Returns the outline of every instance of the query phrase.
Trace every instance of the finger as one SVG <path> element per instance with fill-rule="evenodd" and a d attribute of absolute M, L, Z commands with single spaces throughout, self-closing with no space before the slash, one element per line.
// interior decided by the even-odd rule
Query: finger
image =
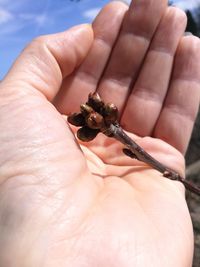
<path fill-rule="evenodd" d="M 140 136 L 144 136 L 151 135 L 152 132 L 161 110 L 168 87 L 172 69 L 174 57 L 174 55 L 181 37 L 183 35 L 186 25 L 186 16 L 184 12 L 177 8 L 169 7 L 166 11 L 159 25 L 152 42 L 136 83 L 125 108 L 122 119 L 122 123 L 126 129 Z"/>
<path fill-rule="evenodd" d="M 93 32 L 90 25 L 82 25 L 71 28 L 70 30 L 61 33 L 38 37 L 32 43 L 26 47 L 20 56 L 16 61 L 3 82 L 2 87 L 13 91 L 14 94 L 23 90 L 30 91 L 39 91 L 50 100 L 54 98 L 58 91 L 62 82 L 63 78 L 72 73 L 76 67 L 80 64 L 87 54 L 91 46 L 93 39 Z"/>
<path fill-rule="evenodd" d="M 89 92 L 93 92 L 95 91 L 111 53 L 111 51 L 119 32 L 124 15 L 127 9 L 127 5 L 119 2 L 113 2 L 104 7 L 96 18 L 93 23 L 93 27 L 94 33 L 95 38 L 91 49 L 87 57 L 77 71 L 69 77 L 66 78 L 63 84 L 61 89 L 58 94 L 54 100 L 54 104 L 59 111 L 66 114 L 73 110 L 78 109 L 80 104 L 85 102 Z"/>
<path fill-rule="evenodd" d="M 154 136 L 163 140 L 167 142 L 176 148 L 184 154 L 187 148 L 197 113 L 200 101 L 200 63 L 198 56 L 200 53 L 200 42 L 199 38 L 193 37 L 183 37 L 179 45 L 176 56 L 174 65 L 174 69 L 170 86 L 163 109 L 161 113 L 154 131 Z"/>
<path fill-rule="evenodd" d="M 120 113 L 122 111 L 126 100 L 129 94 L 131 84 L 134 84 L 145 55 L 158 24 L 166 8 L 166 1 L 154 0 L 136 0 L 131 3 L 129 10 L 124 19 L 121 32 L 117 41 L 107 68 L 105 72 L 102 80 L 99 86 L 98 91 L 102 97 L 107 102 L 111 102 L 114 100 L 119 109 Z"/>

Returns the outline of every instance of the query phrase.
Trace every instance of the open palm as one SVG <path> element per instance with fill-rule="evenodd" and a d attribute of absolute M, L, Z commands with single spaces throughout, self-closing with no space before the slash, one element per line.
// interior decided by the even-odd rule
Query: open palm
<path fill-rule="evenodd" d="M 182 37 L 186 22 L 185 15 L 179 10 L 167 7 L 166 1 L 154 0 L 135 0 L 127 12 L 127 6 L 118 2 L 114 2 L 105 7 L 93 23 L 94 39 L 90 26 L 80 26 L 63 33 L 41 37 L 33 41 L 23 52 L 0 85 L 0 226 L 0 267 L 62 267 L 66 266 L 77 267 L 142 267 L 146 266 L 161 267 L 186 267 L 191 266 L 193 247 L 192 225 L 185 200 L 183 186 L 176 182 L 163 178 L 161 174 L 144 164 L 128 158 L 121 153 L 122 146 L 114 140 L 100 135 L 92 142 L 78 144 L 71 128 L 67 124 L 65 115 L 78 110 L 80 104 L 86 100 L 89 92 L 98 91 L 105 102 L 114 102 L 120 110 L 120 123 L 141 146 L 161 162 L 184 175 L 184 154 L 186 150 L 199 104 L 200 90 L 199 86 L 200 64 L 196 57 L 200 52 L 200 43 L 196 37 Z"/>

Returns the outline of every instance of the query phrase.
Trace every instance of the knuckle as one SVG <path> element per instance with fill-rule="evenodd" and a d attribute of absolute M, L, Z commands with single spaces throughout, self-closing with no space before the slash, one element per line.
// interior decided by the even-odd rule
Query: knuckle
<path fill-rule="evenodd" d="M 45 36 L 40 36 L 36 37 L 26 46 L 24 50 L 27 51 L 27 50 L 32 51 L 37 51 L 43 49 L 47 44 L 49 38 L 48 37 L 44 35 Z"/>

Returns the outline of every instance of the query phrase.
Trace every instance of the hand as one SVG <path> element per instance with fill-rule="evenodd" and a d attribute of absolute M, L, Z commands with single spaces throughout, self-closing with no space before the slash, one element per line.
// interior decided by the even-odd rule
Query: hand
<path fill-rule="evenodd" d="M 78 110 L 79 104 L 85 101 L 89 92 L 97 90 L 106 102 L 112 101 L 119 107 L 122 125 L 141 146 L 164 164 L 184 175 L 184 154 L 188 144 L 198 107 L 200 94 L 199 82 L 200 72 L 200 63 L 197 57 L 200 52 L 199 39 L 194 37 L 182 37 L 186 22 L 183 12 L 172 7 L 168 8 L 165 1 L 155 0 L 134 0 L 128 12 L 127 6 L 119 2 L 113 2 L 104 8 L 93 23 L 94 37 L 90 26 L 79 26 L 62 33 L 37 38 L 24 50 L 0 85 L 0 261 L 0 267 L 65 267 L 92 267 L 96 266 L 121 267 L 161 267 L 186 267 L 191 266 L 193 250 L 193 239 L 192 226 L 184 195 L 184 188 L 180 183 L 168 180 L 156 171 L 141 163 L 130 159 L 122 154 L 121 145 L 113 140 L 100 135 L 92 143 L 78 144 L 63 115 Z"/>

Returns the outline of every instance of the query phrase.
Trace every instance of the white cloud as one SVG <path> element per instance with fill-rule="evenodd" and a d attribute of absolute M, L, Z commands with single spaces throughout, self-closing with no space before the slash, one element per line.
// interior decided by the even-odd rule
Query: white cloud
<path fill-rule="evenodd" d="M 14 17 L 12 13 L 6 10 L 7 9 L 0 8 L 0 24 L 6 23 L 11 21 L 13 18 Z"/>
<path fill-rule="evenodd" d="M 130 4 L 131 0 L 117 0 L 123 2 L 127 4 Z M 112 0 L 110 1 L 114 1 L 116 0 Z"/>
<path fill-rule="evenodd" d="M 12 36 L 12 34 L 14 34 L 18 31 L 23 28 L 23 24 L 22 26 L 20 23 L 15 23 L 11 24 L 6 25 L 6 27 L 4 27 L 3 24 L 1 28 L 0 26 L 0 37 L 3 36 L 8 35 Z"/>
<path fill-rule="evenodd" d="M 102 8 L 91 8 L 93 9 L 89 9 L 84 12 L 83 15 L 85 18 L 92 20 L 96 17 L 101 9 Z"/>
<path fill-rule="evenodd" d="M 27 21 L 35 23 L 39 26 L 40 26 L 44 25 L 47 20 L 48 19 L 47 14 L 43 13 L 41 14 L 25 13 L 21 13 L 20 15 L 19 13 L 19 18 L 23 21 Z"/>
<path fill-rule="evenodd" d="M 0 4 L 5 4 L 10 3 L 10 0 L 0 0 Z"/>
<path fill-rule="evenodd" d="M 45 14 L 36 15 L 35 18 L 35 22 L 40 26 L 44 25 L 48 18 L 46 14 L 44 13 Z"/>

